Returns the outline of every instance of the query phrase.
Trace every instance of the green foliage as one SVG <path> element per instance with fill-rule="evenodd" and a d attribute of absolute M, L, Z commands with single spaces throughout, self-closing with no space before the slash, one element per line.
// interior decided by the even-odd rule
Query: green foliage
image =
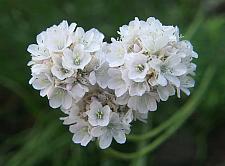
<path fill-rule="evenodd" d="M 70 1 L 50 0 L 29 1 L 23 0 L 0 0 L 0 52 L 1 56 L 0 67 L 0 165 L 9 166 L 15 166 L 52 165 L 56 166 L 67 165 L 101 165 L 105 166 L 118 165 L 157 165 L 157 154 L 154 150 L 163 142 L 168 141 L 170 136 L 177 130 L 191 133 L 195 139 L 194 143 L 196 147 L 195 165 L 203 165 L 211 159 L 207 149 L 210 149 L 209 136 L 224 125 L 225 115 L 224 103 L 225 99 L 225 67 L 225 35 L 224 31 L 225 27 L 225 9 L 222 8 L 222 13 L 220 8 L 225 2 L 221 0 L 207 1 L 195 0 L 186 1 L 182 0 L 173 1 L 171 0 L 108 0 L 95 0 L 91 1 L 79 0 Z M 122 161 L 119 159 L 111 158 L 114 152 L 121 157 L 124 155 L 111 150 L 111 156 L 106 155 L 105 151 L 99 150 L 93 143 L 84 148 L 78 145 L 73 144 L 71 139 L 73 135 L 68 132 L 68 128 L 61 123 L 59 119 L 63 114 L 58 111 L 54 111 L 48 106 L 47 99 L 40 97 L 37 91 L 34 91 L 28 84 L 30 73 L 29 69 L 26 65 L 30 58 L 26 50 L 29 43 L 34 43 L 36 35 L 40 32 L 53 24 L 59 23 L 63 19 L 76 22 L 87 30 L 95 26 L 106 35 L 106 40 L 109 41 L 111 36 L 117 37 L 116 32 L 120 26 L 128 22 L 136 16 L 144 20 L 151 15 L 159 19 L 165 24 L 179 25 L 178 26 L 185 39 L 190 39 L 199 55 L 199 59 L 196 60 L 197 67 L 196 85 L 190 98 L 183 96 L 179 100 L 175 97 L 171 98 L 165 103 L 160 103 L 157 112 L 151 113 L 149 123 L 144 125 L 140 123 L 135 124 L 132 131 L 135 135 L 128 137 L 128 142 L 124 145 L 113 145 L 114 148 L 124 152 L 132 153 L 138 149 L 142 152 L 141 157 L 137 160 Z M 204 92 L 205 95 L 198 99 L 199 105 L 195 111 L 196 106 L 190 104 L 198 94 L 200 88 L 209 82 L 208 88 Z M 211 65 L 217 69 L 212 80 L 209 70 L 206 70 Z M 191 114 L 195 110 L 194 114 L 183 127 L 179 127 Z M 188 115 L 182 113 L 187 106 L 190 111 Z M 154 129 L 139 130 L 147 125 Z M 219 164 L 217 160 L 213 165 Z M 151 147 L 147 151 L 146 147 Z M 139 140 L 133 142 L 130 140 Z M 159 150 L 164 146 L 160 146 Z"/>

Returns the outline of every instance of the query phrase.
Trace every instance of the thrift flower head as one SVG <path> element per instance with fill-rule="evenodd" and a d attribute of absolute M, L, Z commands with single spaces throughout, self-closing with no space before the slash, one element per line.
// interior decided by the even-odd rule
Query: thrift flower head
<path fill-rule="evenodd" d="M 136 120 L 146 122 L 149 111 L 156 111 L 160 101 L 167 101 L 169 97 L 176 94 L 181 98 L 181 91 L 190 96 L 190 88 L 194 87 L 195 82 L 192 77 L 195 73 L 196 65 L 191 61 L 199 56 L 193 50 L 191 43 L 180 38 L 179 29 L 175 26 L 168 26 L 162 25 L 160 21 L 150 16 L 145 22 L 136 18 L 127 25 L 121 26 L 118 31 L 119 37 L 117 40 L 112 38 L 110 43 L 103 42 L 104 35 L 94 28 L 86 32 L 82 28 L 77 26 L 76 22 L 69 25 L 66 20 L 58 25 L 54 25 L 38 35 L 36 41 L 38 43 L 29 45 L 27 50 L 31 55 L 31 60 L 28 64 L 31 68 L 31 73 L 32 77 L 29 82 L 35 89 L 39 90 L 42 97 L 47 96 L 51 108 L 60 108 L 65 115 L 65 117 L 60 118 L 65 125 L 69 125 L 70 132 L 73 133 L 73 142 L 86 147 L 90 141 L 98 141 L 100 148 L 104 149 L 110 146 L 113 140 L 120 144 L 126 143 L 126 135 L 130 133 L 131 123 Z"/>

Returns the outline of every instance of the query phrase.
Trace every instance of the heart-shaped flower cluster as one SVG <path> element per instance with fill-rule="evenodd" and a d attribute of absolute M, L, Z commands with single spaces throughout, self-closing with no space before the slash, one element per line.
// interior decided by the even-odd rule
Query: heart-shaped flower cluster
<path fill-rule="evenodd" d="M 59 24 L 51 27 L 41 33 L 37 37 L 37 44 L 30 44 L 27 50 L 31 54 L 32 60 L 27 64 L 31 67 L 32 77 L 29 83 L 36 89 L 40 91 L 40 96 L 47 96 L 49 100 L 49 105 L 53 108 L 59 108 L 67 115 L 61 119 L 65 125 L 70 125 L 70 132 L 74 134 L 73 139 L 74 142 L 85 146 L 91 141 L 98 140 L 100 148 L 104 149 L 110 146 L 113 138 L 121 144 L 126 142 L 126 136 L 130 131 L 130 123 L 137 119 L 145 122 L 148 116 L 148 111 L 155 111 L 157 108 L 157 102 L 168 100 L 169 96 L 177 95 L 179 98 L 181 90 L 188 95 L 190 94 L 189 88 L 194 87 L 194 81 L 192 77 L 197 66 L 191 60 L 198 57 L 197 53 L 193 51 L 192 45 L 187 41 L 181 39 L 178 28 L 173 26 L 163 26 L 158 19 L 151 17 L 146 21 L 142 21 L 136 18 L 127 25 L 120 27 L 118 34 L 120 35 L 117 40 L 112 38 L 110 43 L 103 42 L 104 35 L 94 28 L 86 32 L 80 27 L 76 27 L 75 22 L 70 25 L 65 21 Z"/>

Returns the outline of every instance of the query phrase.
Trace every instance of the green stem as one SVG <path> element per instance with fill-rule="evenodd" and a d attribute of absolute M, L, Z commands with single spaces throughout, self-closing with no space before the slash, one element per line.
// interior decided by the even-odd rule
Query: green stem
<path fill-rule="evenodd" d="M 135 166 L 139 165 L 143 166 L 147 165 L 147 157 L 139 157 L 141 158 L 136 158 L 132 160 L 130 166 Z M 143 140 L 143 141 L 138 142 L 138 150 L 142 149 L 143 148 L 148 144 L 147 140 Z M 152 127 L 148 125 L 144 125 L 143 127 L 142 125 L 142 132 L 144 133 L 148 131 L 148 130 Z M 149 158 L 148 159 L 149 161 Z"/>
<path fill-rule="evenodd" d="M 148 139 L 153 137 L 156 136 L 162 132 L 174 123 L 175 123 L 176 119 L 177 119 L 181 116 L 182 112 L 178 112 L 175 114 L 170 118 L 162 124 L 159 126 L 155 128 L 144 134 L 140 135 L 128 135 L 127 137 L 129 141 L 140 141 Z"/>
<path fill-rule="evenodd" d="M 203 96 L 209 85 L 211 80 L 212 80 L 215 70 L 215 69 L 210 67 L 208 69 L 203 77 L 202 81 L 198 90 L 189 101 L 180 111 L 181 113 L 179 118 L 181 118 L 181 119 L 177 121 L 174 125 L 170 126 L 167 130 L 151 143 L 142 149 L 136 152 L 127 153 L 121 152 L 111 149 L 105 151 L 105 153 L 111 155 L 111 156 L 123 159 L 130 159 L 139 157 L 144 155 L 154 150 L 168 138 L 178 129 L 181 127 L 181 126 L 188 118 L 193 112 L 199 104 Z"/>

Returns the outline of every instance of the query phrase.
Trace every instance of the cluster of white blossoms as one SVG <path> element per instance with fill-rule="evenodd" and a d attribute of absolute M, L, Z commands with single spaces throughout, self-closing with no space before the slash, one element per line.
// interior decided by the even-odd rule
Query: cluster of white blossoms
<path fill-rule="evenodd" d="M 189 88 L 194 87 L 194 81 L 192 77 L 197 66 L 191 61 L 198 56 L 193 50 L 191 43 L 180 39 L 178 28 L 173 26 L 163 26 L 158 19 L 151 17 L 146 21 L 142 21 L 136 18 L 127 25 L 121 26 L 118 33 L 120 36 L 117 40 L 112 38 L 110 43 L 103 42 L 104 35 L 94 28 L 86 32 L 80 27 L 76 27 L 75 22 L 70 25 L 65 21 L 57 25 L 52 26 L 37 36 L 37 44 L 31 44 L 27 49 L 31 54 L 32 60 L 27 64 L 31 67 L 32 77 L 29 83 L 36 89 L 40 91 L 40 96 L 47 96 L 49 100 L 49 105 L 53 108 L 59 108 L 67 115 L 61 118 L 64 124 L 69 125 L 70 132 L 74 134 L 73 139 L 74 142 L 85 146 L 91 141 L 98 140 L 100 148 L 104 149 L 110 146 L 113 138 L 116 142 L 121 144 L 126 142 L 126 134 L 130 133 L 131 122 L 137 119 L 145 122 L 148 116 L 148 111 L 155 111 L 157 108 L 157 102 L 168 100 L 169 96 L 177 94 L 179 98 L 181 90 L 188 95 L 190 94 Z"/>

